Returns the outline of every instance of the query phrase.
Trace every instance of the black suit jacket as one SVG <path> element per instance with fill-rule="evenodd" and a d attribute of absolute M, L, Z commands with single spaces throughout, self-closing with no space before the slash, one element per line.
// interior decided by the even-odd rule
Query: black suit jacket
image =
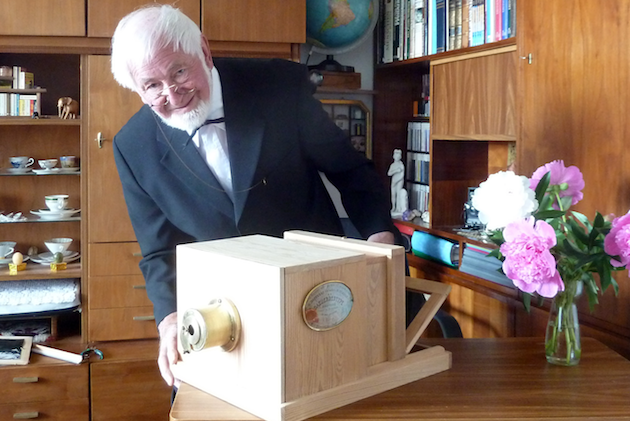
<path fill-rule="evenodd" d="M 200 155 L 187 133 L 165 126 L 146 104 L 117 134 L 114 141 L 114 153 L 129 213 L 143 256 L 140 266 L 146 281 L 148 294 L 153 303 L 157 323 L 176 309 L 175 286 L 175 248 L 177 244 L 252 234 L 280 236 L 287 230 L 296 229 L 339 235 L 343 234 L 338 216 L 318 173 L 323 172 L 340 191 L 343 203 L 353 223 L 364 237 L 380 231 L 395 231 L 389 215 L 389 196 L 371 162 L 353 149 L 348 139 L 331 120 L 313 96 L 314 88 L 308 80 L 306 67 L 285 60 L 216 59 L 215 64 L 221 76 L 227 137 L 234 192 L 234 203 L 226 194 Z"/>

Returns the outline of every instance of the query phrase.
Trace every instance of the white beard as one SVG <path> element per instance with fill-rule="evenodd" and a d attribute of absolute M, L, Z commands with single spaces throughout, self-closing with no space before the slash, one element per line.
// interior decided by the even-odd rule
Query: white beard
<path fill-rule="evenodd" d="M 209 99 L 200 101 L 196 109 L 190 111 L 184 114 L 173 114 L 168 118 L 164 117 L 157 113 L 164 123 L 171 127 L 192 133 L 200 127 L 207 120 L 211 107 L 210 97 Z M 212 91 L 212 79 L 211 72 L 205 62 L 203 62 L 203 67 L 207 77 L 210 95 Z"/>
<path fill-rule="evenodd" d="M 162 120 L 166 124 L 171 127 L 191 133 L 200 127 L 207 119 L 210 109 L 210 100 L 200 101 L 200 102 L 197 108 L 184 114 L 175 114 L 168 118 L 166 118 L 156 113 Z"/>

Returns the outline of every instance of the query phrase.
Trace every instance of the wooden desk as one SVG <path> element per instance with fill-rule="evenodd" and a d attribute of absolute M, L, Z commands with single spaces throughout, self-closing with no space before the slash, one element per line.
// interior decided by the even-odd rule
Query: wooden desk
<path fill-rule="evenodd" d="M 540 338 L 511 338 L 507 339 L 456 339 L 422 340 L 428 344 L 439 344 L 452 353 L 453 367 L 449 370 L 312 418 L 312 420 L 353 420 L 357 419 L 378 420 L 552 420 L 630 420 L 630 362 L 594 339 L 583 337 L 583 350 L 581 363 L 574 367 L 553 366 L 546 362 L 544 354 L 544 340 Z M 184 384 L 180 389 L 171 411 L 171 421 L 213 421 L 217 420 L 242 421 L 259 420 L 253 416 L 211 396 Z"/>

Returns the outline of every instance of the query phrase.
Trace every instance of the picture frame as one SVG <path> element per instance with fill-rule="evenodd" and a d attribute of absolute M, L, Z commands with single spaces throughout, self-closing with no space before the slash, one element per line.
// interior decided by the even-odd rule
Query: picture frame
<path fill-rule="evenodd" d="M 33 338 L 30 336 L 0 336 L 0 366 L 5 365 L 25 365 L 29 362 Z"/>

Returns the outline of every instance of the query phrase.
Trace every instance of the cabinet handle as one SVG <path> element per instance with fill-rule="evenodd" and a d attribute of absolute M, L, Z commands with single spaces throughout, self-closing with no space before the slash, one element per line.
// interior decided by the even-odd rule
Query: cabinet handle
<path fill-rule="evenodd" d="M 102 148 L 102 142 L 106 140 L 102 133 L 103 132 L 98 132 L 97 137 L 96 139 L 95 139 L 98 144 L 98 147 L 101 148 Z"/>
<path fill-rule="evenodd" d="M 19 413 L 14 413 L 13 416 L 14 419 L 34 419 L 39 417 L 39 413 L 37 412 L 23 412 Z"/>
<path fill-rule="evenodd" d="M 135 252 L 131 254 L 133 255 L 131 256 L 136 257 L 142 257 L 142 253 L 140 252 Z"/>
<path fill-rule="evenodd" d="M 135 321 L 148 321 L 155 320 L 155 317 L 153 316 L 134 316 L 133 319 Z"/>
<path fill-rule="evenodd" d="M 132 289 L 142 289 L 146 290 L 146 285 L 134 285 L 133 284 Z"/>
<path fill-rule="evenodd" d="M 13 380 L 14 383 L 37 383 L 39 379 L 37 378 L 39 377 L 14 377 Z"/>
<path fill-rule="evenodd" d="M 527 60 L 528 62 L 528 64 L 532 64 L 532 54 L 530 53 L 526 56 L 521 56 L 520 58 L 524 60 Z"/>

